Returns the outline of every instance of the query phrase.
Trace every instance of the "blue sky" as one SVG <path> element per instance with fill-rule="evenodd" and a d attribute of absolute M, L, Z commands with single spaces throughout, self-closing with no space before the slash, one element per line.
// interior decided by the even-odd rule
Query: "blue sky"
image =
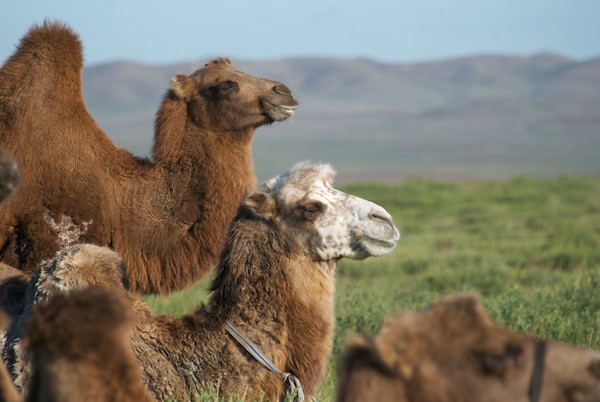
<path fill-rule="evenodd" d="M 551 51 L 582 60 L 600 56 L 600 2 L 596 0 L 306 0 L 289 1 L 259 0 L 250 1 L 151 0 L 1 0 L 0 5 L 0 60 L 5 60 L 13 52 L 21 37 L 31 25 L 49 18 L 67 23 L 81 36 L 85 51 L 85 63 L 89 65 L 117 60 L 129 60 L 152 64 L 166 64 L 216 56 L 226 56 L 235 59 L 276 59 L 300 56 L 366 57 L 385 62 L 414 62 L 476 54 L 493 53 L 527 55 L 543 51 Z"/>

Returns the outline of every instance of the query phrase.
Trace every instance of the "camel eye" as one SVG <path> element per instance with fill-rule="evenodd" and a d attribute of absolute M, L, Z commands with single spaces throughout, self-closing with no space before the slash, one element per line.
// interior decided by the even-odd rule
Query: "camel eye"
<path fill-rule="evenodd" d="M 239 85 L 234 81 L 230 80 L 226 80 L 215 85 L 211 89 L 211 93 L 213 98 L 217 99 L 224 98 L 233 94 L 238 91 Z"/>
<path fill-rule="evenodd" d="M 325 208 L 325 205 L 319 202 L 309 202 L 301 205 L 302 211 L 307 218 L 315 218 L 315 217 L 323 212 Z"/>

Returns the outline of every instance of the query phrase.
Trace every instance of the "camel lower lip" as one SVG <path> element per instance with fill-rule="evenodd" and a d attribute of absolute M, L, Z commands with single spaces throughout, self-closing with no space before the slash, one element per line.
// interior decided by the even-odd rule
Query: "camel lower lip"
<path fill-rule="evenodd" d="M 369 237 L 364 237 L 372 244 L 381 247 L 391 249 L 395 247 L 397 242 L 394 240 L 380 239 Z"/>
<path fill-rule="evenodd" d="M 284 120 L 294 115 L 295 110 L 298 106 L 282 105 L 275 105 L 266 101 L 264 103 L 265 113 L 271 120 L 275 121 L 279 121 Z"/>
<path fill-rule="evenodd" d="M 277 104 L 273 104 L 267 101 L 265 101 L 265 104 L 270 107 L 274 109 L 279 109 L 277 110 L 292 112 L 292 113 L 297 109 L 297 105 L 289 105 Z"/>

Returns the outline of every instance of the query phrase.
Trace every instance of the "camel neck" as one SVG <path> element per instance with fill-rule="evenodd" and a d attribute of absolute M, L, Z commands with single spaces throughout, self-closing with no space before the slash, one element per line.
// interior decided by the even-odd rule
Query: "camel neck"
<path fill-rule="evenodd" d="M 215 316 L 220 316 L 220 320 L 229 320 L 269 358 L 281 372 L 289 372 L 298 377 L 308 395 L 315 393 L 324 375 L 332 346 L 334 323 L 334 291 L 333 268 L 326 263 L 320 264 L 302 258 L 298 259 L 281 259 L 274 261 L 262 261 L 262 268 L 252 267 L 254 274 L 236 281 L 235 295 L 221 296 L 237 300 L 237 304 L 225 311 L 220 308 L 227 302 L 212 298 L 210 306 Z M 245 256 L 244 260 L 255 261 L 251 256 Z M 260 366 L 256 362 L 249 359 L 249 364 Z"/>
<path fill-rule="evenodd" d="M 246 155 L 251 148 L 251 143 L 255 130 L 254 126 L 234 131 L 219 131 L 212 129 L 207 122 L 197 123 L 188 115 L 185 102 L 166 98 L 161 105 L 155 121 L 155 130 L 153 152 L 153 159 L 156 164 L 174 162 L 182 158 L 187 158 L 201 162 L 205 160 L 218 160 Z"/>

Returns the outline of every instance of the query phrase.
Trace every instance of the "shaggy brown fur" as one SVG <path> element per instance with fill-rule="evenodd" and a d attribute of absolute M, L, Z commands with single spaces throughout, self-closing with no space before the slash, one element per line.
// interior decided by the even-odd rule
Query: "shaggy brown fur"
<path fill-rule="evenodd" d="M 20 174 L 14 157 L 8 152 L 6 150 L 0 149 L 0 203 L 6 199 L 12 193 L 19 183 L 20 179 Z"/>
<path fill-rule="evenodd" d="M 157 113 L 152 161 L 138 159 L 113 144 L 88 113 L 82 97 L 82 47 L 78 38 L 69 28 L 57 23 L 46 23 L 31 29 L 22 40 L 18 48 L 0 70 L 0 145 L 15 154 L 23 178 L 21 190 L 0 206 L 0 260 L 27 273 L 65 246 L 79 241 L 108 246 L 118 251 L 130 268 L 127 273 L 132 292 L 140 293 L 165 293 L 186 287 L 213 267 L 224 242 L 228 225 L 244 195 L 255 188 L 255 177 L 252 164 L 251 143 L 257 127 L 290 117 L 297 105 L 287 86 L 277 82 L 253 77 L 236 70 L 227 59 L 217 59 L 190 75 L 175 75 Z"/>
<path fill-rule="evenodd" d="M 423 312 L 406 312 L 386 320 L 380 333 L 374 338 L 356 337 L 349 340 L 346 353 L 339 376 L 338 402 L 370 401 L 419 402 L 444 402 L 467 401 L 490 402 L 529 402 L 528 389 L 533 367 L 535 338 L 510 331 L 494 323 L 485 314 L 477 298 L 466 295 L 447 299 Z M 600 401 L 600 354 L 554 341 L 547 341 L 546 357 L 540 402 Z"/>
<path fill-rule="evenodd" d="M 26 325 L 23 341 L 23 345 L 32 357 L 31 378 L 28 388 L 27 401 L 66 401 L 115 402 L 152 401 L 141 379 L 141 373 L 130 346 L 130 335 L 132 327 L 132 315 L 130 302 L 121 291 L 91 287 L 64 294 L 56 294 L 46 301 L 36 306 Z"/>
<path fill-rule="evenodd" d="M 22 400 L 21 396 L 18 392 L 6 367 L 3 362 L 0 365 L 0 401 L 5 402 L 19 402 Z M 0 311 L 0 330 L 5 331 L 9 326 L 11 321 L 9 316 Z"/>
<path fill-rule="evenodd" d="M 281 371 L 290 372 L 299 378 L 308 397 L 314 395 L 323 377 L 330 352 L 334 327 L 333 301 L 334 293 L 334 273 L 337 260 L 343 257 L 364 258 L 369 255 L 383 255 L 394 247 L 399 235 L 386 210 L 372 203 L 340 192 L 330 187 L 331 169 L 327 166 L 299 165 L 290 172 L 265 184 L 261 192 L 254 193 L 244 201 L 232 223 L 212 287 L 209 304 L 184 317 L 157 316 L 140 300 L 133 303 L 135 326 L 131 345 L 142 369 L 146 385 L 153 396 L 161 400 L 186 400 L 198 386 L 219 386 L 222 392 L 246 393 L 248 397 L 256 398 L 264 394 L 268 400 L 277 400 L 285 393 L 282 380 L 259 364 L 225 332 L 225 321 L 230 321 L 265 353 Z M 35 302 L 35 297 L 72 276 L 77 283 L 86 277 L 107 281 L 106 287 L 117 287 L 118 283 L 114 276 L 104 275 L 106 279 L 86 273 L 86 258 L 78 255 L 90 246 L 83 245 L 63 251 L 72 262 L 79 261 L 77 269 L 67 269 L 64 256 L 59 256 L 45 266 L 32 285 L 28 306 Z M 18 330 L 10 331 L 9 349 L 14 351 L 18 338 Z M 23 384 L 27 369 L 20 372 L 16 364 L 17 385 Z M 100 255 L 93 255 L 97 259 L 105 259 Z M 70 289 L 61 284 L 60 289 Z"/>
<path fill-rule="evenodd" d="M 25 385 L 28 381 L 29 369 L 24 369 L 23 365 L 29 364 L 23 361 L 20 352 L 17 352 L 15 346 L 20 340 L 27 318 L 31 315 L 32 309 L 37 303 L 46 300 L 49 296 L 72 289 L 82 289 L 91 286 L 102 287 L 106 289 L 124 289 L 125 285 L 124 278 L 125 267 L 121 258 L 117 253 L 110 249 L 93 245 L 87 244 L 85 245 L 75 245 L 67 248 L 58 253 L 56 257 L 43 263 L 38 271 L 34 273 L 25 295 L 21 313 L 13 322 L 6 335 L 6 344 L 3 350 L 3 357 L 14 377 L 16 386 L 20 389 L 26 389 Z"/>
<path fill-rule="evenodd" d="M 30 280 L 30 276 L 5 264 L 0 263 L 0 311 L 7 315 L 5 319 L 10 320 L 15 318 L 21 313 L 25 289 Z M 0 203 L 2 203 L 7 197 L 11 195 L 18 185 L 20 180 L 20 174 L 14 157 L 7 151 L 0 149 Z M 3 332 L 8 326 L 1 325 L 0 332 Z M 3 348 L 4 342 L 4 337 L 2 337 L 1 345 Z"/>

